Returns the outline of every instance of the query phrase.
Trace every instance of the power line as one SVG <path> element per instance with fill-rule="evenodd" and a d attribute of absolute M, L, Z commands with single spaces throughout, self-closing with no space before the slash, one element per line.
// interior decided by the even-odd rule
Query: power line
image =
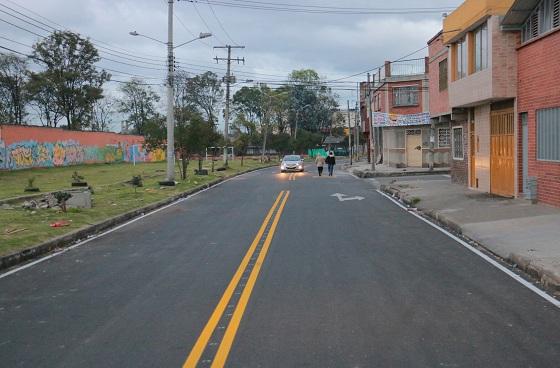
<path fill-rule="evenodd" d="M 50 34 L 54 31 L 62 31 L 68 28 L 47 18 L 37 13 L 10 0 L 5 0 L 27 11 L 28 12 L 57 26 L 57 28 L 48 24 L 3 4 L 0 5 L 15 13 L 19 14 L 34 22 L 43 25 L 39 26 L 14 15 L 1 10 L 0 11 L 25 23 L 40 29 Z M 144 60 L 164 62 L 165 58 L 163 57 L 146 57 L 142 56 L 137 53 L 133 53 L 125 49 L 115 46 L 110 45 L 105 42 L 91 38 L 90 38 L 95 46 L 100 49 L 100 51 L 108 53 L 113 52 L 112 56 L 117 56 L 123 58 L 120 54 L 127 55 L 127 57 L 132 57 L 136 59 L 140 59 L 144 62 Z M 45 38 L 45 36 L 33 32 L 34 35 Z M 22 28 L 16 25 L 8 23 L 18 28 L 22 29 Z M 100 43 L 111 47 L 102 46 L 97 43 Z M 50 28 L 48 29 L 41 26 L 43 26 Z M 30 32 L 29 30 L 25 29 L 24 30 Z M 124 51 L 116 50 L 120 49 Z M 138 61 L 140 60 L 133 60 Z"/>
<path fill-rule="evenodd" d="M 227 37 L 234 45 L 238 45 L 232 38 L 223 25 L 216 13 L 214 9 L 209 1 L 207 1 L 207 4 L 211 11 L 213 15 L 220 27 Z"/>
<path fill-rule="evenodd" d="M 156 66 L 166 67 L 166 63 L 165 58 L 149 58 L 140 56 L 136 53 L 133 54 L 127 51 L 119 51 L 117 46 L 107 47 L 99 44 L 108 44 L 102 41 L 97 40 L 94 44 L 98 49 L 103 59 L 123 65 L 128 65 L 144 69 L 159 70 L 158 68 L 152 68 L 144 66 L 131 64 L 123 61 L 116 60 L 110 57 L 104 56 L 104 54 L 110 55 L 127 61 L 131 61 L 144 64 Z M 24 14 L 6 5 L 0 4 L 4 7 L 46 27 L 49 27 L 50 29 L 42 27 L 8 13 L 4 12 L 9 15 L 15 17 L 20 20 L 31 26 L 36 27 L 50 34 L 59 29 L 37 19 L 33 17 Z M 190 65 L 205 68 L 205 71 L 211 69 L 221 71 L 225 71 L 225 69 L 217 68 L 207 65 L 203 65 L 183 62 L 181 58 L 177 58 L 178 62 L 184 65 Z M 0 19 L 4 22 L 34 35 L 38 37 L 45 38 L 45 36 L 13 23 Z M 284 78 L 284 75 L 278 75 L 244 71 L 239 73 L 248 76 L 259 75 Z M 28 8 L 22 7 L 25 10 L 59 27 L 65 28 L 62 25 L 46 18 Z M 189 33 L 193 34 L 179 17 L 174 16 Z"/>
<path fill-rule="evenodd" d="M 416 7 L 396 8 L 387 8 L 365 7 L 351 7 L 329 6 L 323 5 L 319 6 L 315 5 L 306 5 L 287 3 L 270 2 L 251 0 L 228 0 L 240 3 L 248 3 L 269 5 L 280 6 L 286 6 L 304 8 L 330 9 L 345 10 L 372 10 L 376 11 L 383 10 L 435 10 L 450 9 L 447 7 L 422 7 L 414 8 Z"/>
<path fill-rule="evenodd" d="M 213 5 L 235 8 L 270 11 L 293 13 L 324 14 L 343 15 L 380 15 L 403 14 L 407 15 L 416 14 L 424 14 L 437 13 L 454 10 L 450 8 L 361 8 L 355 8 L 315 7 L 300 5 L 275 3 L 239 1 L 240 2 L 231 2 L 220 0 L 211 0 Z M 186 0 L 195 3 L 201 2 L 199 0 Z M 210 0 L 205 0 L 209 2 Z"/>
<path fill-rule="evenodd" d="M 330 80 L 333 82 L 348 79 L 357 76 L 362 75 L 380 68 L 384 66 L 384 64 L 379 66 L 357 73 L 347 76 L 339 78 L 334 79 Z M 428 48 L 428 46 L 427 45 L 423 47 L 395 60 L 391 61 L 391 62 L 395 62 L 402 61 L 402 60 L 423 50 Z"/>
<path fill-rule="evenodd" d="M 220 43 L 224 44 L 224 43 L 211 29 L 205 20 L 202 16 L 195 2 L 192 2 L 192 4 L 195 10 L 199 17 L 206 27 L 209 32 L 213 34 Z"/>

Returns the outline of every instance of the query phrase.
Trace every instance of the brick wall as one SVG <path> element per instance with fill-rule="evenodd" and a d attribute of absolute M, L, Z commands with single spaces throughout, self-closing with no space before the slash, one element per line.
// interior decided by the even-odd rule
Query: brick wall
<path fill-rule="evenodd" d="M 492 93 L 494 97 L 505 98 L 514 98 L 517 94 L 517 59 L 516 50 L 520 43 L 520 32 L 506 32 L 500 31 L 499 17 L 492 17 L 489 21 L 488 28 L 492 27 L 491 36 L 491 57 L 492 63 L 490 64 L 492 69 Z"/>
<path fill-rule="evenodd" d="M 558 84 L 558 77 L 560 73 L 560 29 L 522 46 L 518 50 L 518 71 L 519 75 L 518 86 L 518 113 L 528 112 L 529 168 L 529 176 L 538 178 L 538 201 L 560 207 L 560 162 L 549 162 L 537 160 L 536 116 L 536 110 L 545 108 L 560 107 L 560 88 Z M 520 164 L 520 177 L 522 168 Z"/>
<path fill-rule="evenodd" d="M 468 185 L 468 122 L 461 122 L 451 121 L 451 128 L 456 127 L 463 127 L 463 144 L 464 160 L 459 160 L 453 159 L 453 152 L 451 152 L 450 163 L 451 176 L 452 182 L 464 185 Z"/>
<path fill-rule="evenodd" d="M 443 34 L 438 35 L 428 42 L 429 48 L 429 107 L 430 115 L 434 117 L 450 113 L 448 89 L 440 91 L 439 82 L 439 64 L 444 60 L 448 59 L 448 50 L 443 44 Z M 448 70 L 450 70 L 450 66 L 448 63 Z"/>
<path fill-rule="evenodd" d="M 128 135 L 106 132 L 85 132 L 33 126 L 0 125 L 0 168 L 9 170 L 39 167 L 65 166 L 88 163 L 99 163 L 143 161 L 160 161 L 165 159 L 165 153 L 159 149 L 149 152 L 144 148 L 144 136 Z"/>

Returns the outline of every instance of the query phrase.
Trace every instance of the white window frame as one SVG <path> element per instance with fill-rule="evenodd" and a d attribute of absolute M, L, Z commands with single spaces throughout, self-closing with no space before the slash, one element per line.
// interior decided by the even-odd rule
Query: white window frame
<path fill-rule="evenodd" d="M 464 147 L 464 134 L 463 127 L 452 127 L 452 132 L 451 143 L 453 159 L 456 160 L 464 160 L 465 156 Z M 456 145 L 455 138 L 455 131 L 457 130 L 461 130 L 461 151 L 462 155 L 463 156 L 459 157 L 455 155 L 456 151 L 455 149 Z"/>

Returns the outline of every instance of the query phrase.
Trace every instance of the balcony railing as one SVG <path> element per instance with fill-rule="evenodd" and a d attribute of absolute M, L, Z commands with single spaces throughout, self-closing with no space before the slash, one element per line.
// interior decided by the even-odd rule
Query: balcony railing
<path fill-rule="evenodd" d="M 405 60 L 390 63 L 390 76 L 403 76 L 425 74 L 426 72 L 426 64 L 424 58 Z"/>

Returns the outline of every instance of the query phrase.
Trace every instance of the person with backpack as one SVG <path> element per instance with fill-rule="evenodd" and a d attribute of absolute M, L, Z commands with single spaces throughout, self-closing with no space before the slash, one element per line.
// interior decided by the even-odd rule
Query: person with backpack
<path fill-rule="evenodd" d="M 325 160 L 326 164 L 327 162 L 328 170 L 328 174 L 329 176 L 333 176 L 334 167 L 336 163 L 335 156 L 333 151 L 329 151 L 327 158 Z"/>

